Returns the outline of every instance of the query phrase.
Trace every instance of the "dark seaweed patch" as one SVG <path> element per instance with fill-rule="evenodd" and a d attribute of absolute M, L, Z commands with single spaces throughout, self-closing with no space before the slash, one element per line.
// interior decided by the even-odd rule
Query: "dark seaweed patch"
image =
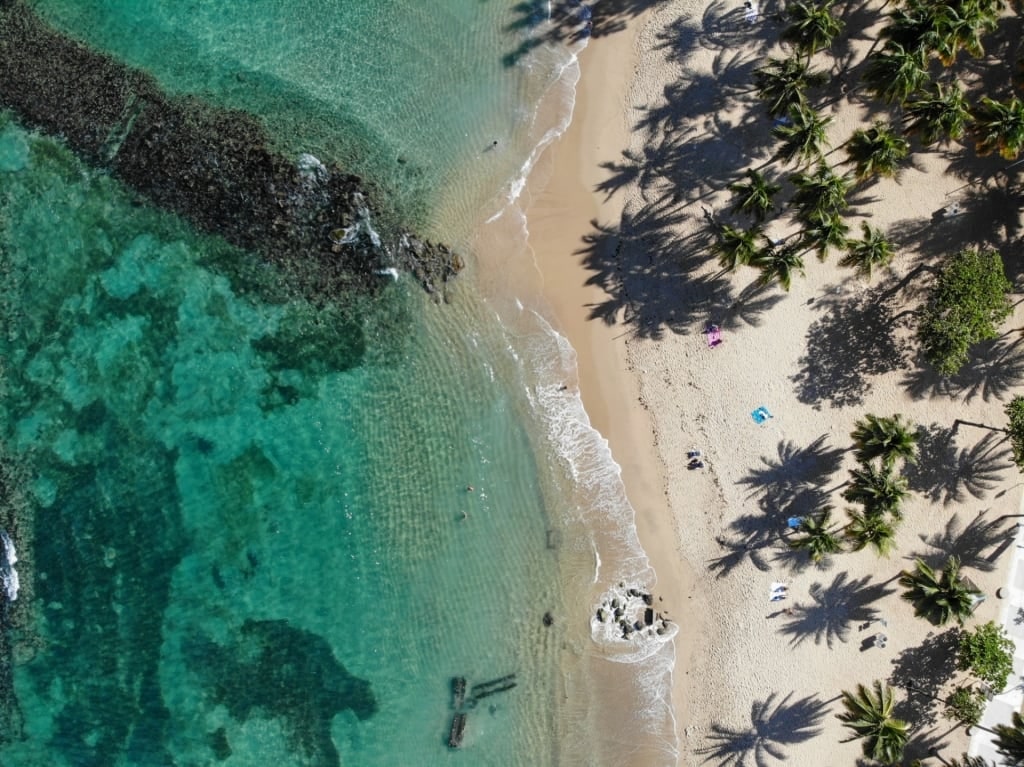
<path fill-rule="evenodd" d="M 199 676 L 214 702 L 225 706 L 234 720 L 243 721 L 254 715 L 279 719 L 294 740 L 294 745 L 302 749 L 313 764 L 340 765 L 340 758 L 330 734 L 331 721 L 340 712 L 349 710 L 362 721 L 376 714 L 377 703 L 369 682 L 349 674 L 335 657 L 329 644 L 319 635 L 293 627 L 286 620 L 246 620 L 232 644 L 223 646 L 208 638 L 196 638 L 186 650 L 190 666 Z"/>

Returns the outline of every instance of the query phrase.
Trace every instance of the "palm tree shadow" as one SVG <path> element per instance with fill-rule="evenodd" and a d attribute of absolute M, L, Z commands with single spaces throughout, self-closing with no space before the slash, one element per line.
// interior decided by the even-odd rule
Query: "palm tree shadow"
<path fill-rule="evenodd" d="M 930 632 L 924 641 L 919 645 L 902 650 L 893 661 L 893 670 L 888 681 L 890 685 L 909 691 L 896 706 L 896 716 L 904 721 L 915 722 L 921 727 L 937 724 L 940 704 L 936 699 L 940 691 L 956 672 L 956 654 L 960 633 L 957 627 L 938 634 Z"/>
<path fill-rule="evenodd" d="M 752 468 L 738 483 L 749 486 L 752 495 L 760 495 L 767 512 L 774 515 L 774 521 L 783 521 L 790 516 L 803 516 L 818 509 L 827 496 L 824 491 L 832 475 L 839 470 L 845 450 L 826 447 L 827 435 L 823 434 L 802 449 L 790 441 L 780 441 L 777 446 L 777 456 L 770 458 L 761 456 L 761 466 Z"/>
<path fill-rule="evenodd" d="M 977 343 L 971 350 L 971 359 L 953 379 L 953 384 L 959 392 L 959 396 L 965 398 L 968 402 L 979 396 L 985 401 L 1005 399 L 1013 390 L 1019 387 L 1024 377 L 1024 354 L 1017 348 L 1016 342 L 1004 338 Z"/>
<path fill-rule="evenodd" d="M 789 703 L 795 693 L 791 692 L 783 700 L 776 704 L 777 693 L 771 693 L 765 701 L 753 701 L 751 708 L 751 724 L 749 728 L 735 730 L 720 724 L 712 724 L 712 731 L 708 738 L 710 745 L 697 752 L 706 755 L 704 762 L 714 761 L 719 765 L 741 767 L 751 762 L 758 767 L 765 767 L 770 763 L 768 757 L 781 761 L 786 759 L 786 747 L 809 741 L 821 733 L 821 723 L 828 705 L 815 694 Z"/>
<path fill-rule="evenodd" d="M 950 731 L 959 725 L 954 725 L 939 733 L 938 728 L 929 729 L 925 732 L 921 732 L 919 727 L 914 729 L 904 749 L 904 759 L 906 764 L 915 764 L 917 760 L 923 760 L 940 752 L 949 745 L 946 738 Z"/>
<path fill-rule="evenodd" d="M 865 297 L 846 299 L 830 296 L 819 301 L 816 307 L 822 310 L 821 318 L 813 322 L 808 330 L 805 353 L 800 360 L 800 369 L 792 379 L 798 386 L 798 400 L 819 410 L 825 402 L 835 408 L 860 404 L 871 387 L 871 377 L 882 375 L 904 367 L 909 343 L 896 335 L 898 324 L 891 297 L 879 298 Z"/>
<path fill-rule="evenodd" d="M 927 497 L 930 501 L 947 506 L 952 503 L 962 503 L 970 496 L 981 499 L 998 486 L 1005 471 L 1011 467 L 1009 449 L 1003 446 L 1005 436 L 995 433 L 989 433 L 972 447 L 959 449 L 955 441 L 956 429 L 934 424 L 918 428 L 918 462 L 906 466 L 905 473 L 911 489 Z"/>
<path fill-rule="evenodd" d="M 949 519 L 943 532 L 930 535 L 920 534 L 921 541 L 931 550 L 914 556 L 920 558 L 933 567 L 941 568 L 951 555 L 958 557 L 964 567 L 971 567 L 984 572 L 989 572 L 995 570 L 998 557 L 1012 541 L 1011 535 L 1016 528 L 1000 519 L 987 519 L 984 510 L 971 520 L 965 527 L 958 513 Z"/>
<path fill-rule="evenodd" d="M 870 584 L 870 576 L 848 581 L 849 574 L 845 571 L 836 575 L 829 587 L 814 582 L 809 591 L 812 602 L 808 606 L 800 602 L 792 608 L 793 615 L 778 632 L 789 636 L 791 645 L 796 646 L 813 637 L 815 644 L 825 643 L 831 649 L 837 640 L 846 643 L 853 623 L 865 625 L 878 618 L 878 611 L 873 604 L 894 591 L 882 583 Z"/>

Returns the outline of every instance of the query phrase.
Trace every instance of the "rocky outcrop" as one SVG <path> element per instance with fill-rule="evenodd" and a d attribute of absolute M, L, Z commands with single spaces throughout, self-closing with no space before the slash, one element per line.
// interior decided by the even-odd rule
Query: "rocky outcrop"
<path fill-rule="evenodd" d="M 179 214 L 204 231 L 220 235 L 233 244 L 257 252 L 283 270 L 301 294 L 317 300 L 352 288 L 379 286 L 388 269 L 397 266 L 410 271 L 432 292 L 461 269 L 461 260 L 446 247 L 422 241 L 404 232 L 385 238 L 374 229 L 376 214 L 361 179 L 306 154 L 293 159 L 274 150 L 265 128 L 253 115 L 212 105 L 197 98 L 177 97 L 164 93 L 154 78 L 93 50 L 48 26 L 24 2 L 0 2 L 0 106 L 13 110 L 24 124 L 63 138 L 73 150 L 89 162 L 109 169 L 114 176 L 152 203 Z"/>

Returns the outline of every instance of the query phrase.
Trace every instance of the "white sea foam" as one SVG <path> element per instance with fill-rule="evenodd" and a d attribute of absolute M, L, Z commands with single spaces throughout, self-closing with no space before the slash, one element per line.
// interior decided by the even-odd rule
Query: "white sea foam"
<path fill-rule="evenodd" d="M 18 574 L 14 567 L 15 563 L 18 561 L 14 545 L 6 530 L 0 530 L 0 541 L 3 547 L 3 555 L 0 559 L 0 580 L 3 584 L 8 601 L 16 601 L 19 589 L 19 581 Z"/>

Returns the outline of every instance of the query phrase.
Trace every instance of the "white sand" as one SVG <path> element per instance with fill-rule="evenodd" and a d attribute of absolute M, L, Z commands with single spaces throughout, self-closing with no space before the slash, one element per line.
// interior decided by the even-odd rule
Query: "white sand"
<path fill-rule="evenodd" d="M 902 414 L 914 423 L 952 430 L 958 419 L 1002 427 L 1004 406 L 1015 391 L 981 384 L 946 395 L 925 388 L 914 398 L 906 382 L 918 372 L 910 317 L 893 318 L 920 294 L 904 289 L 887 308 L 864 305 L 917 264 L 918 252 L 906 247 L 894 261 L 894 275 L 878 274 L 870 286 L 831 260 L 823 264 L 808 254 L 806 277 L 796 277 L 788 295 L 773 287 L 750 300 L 778 302 L 743 319 L 728 306 L 758 275 L 747 268 L 726 279 L 733 293 L 715 302 L 706 287 L 719 268 L 706 246 L 702 204 L 733 224 L 747 222 L 729 213 L 729 193 L 717 191 L 769 157 L 771 124 L 752 92 L 752 75 L 781 29 L 770 20 L 776 5 L 762 6 L 758 23 L 745 23 L 742 3 L 671 1 L 612 35 L 595 38 L 586 52 L 576 115 L 570 132 L 552 148 L 553 178 L 528 211 L 533 246 L 558 318 L 580 355 L 580 388 L 593 422 L 609 439 L 638 515 L 638 527 L 671 615 L 681 617 L 674 699 L 680 730 L 680 765 L 721 764 L 732 754 L 776 753 L 791 765 L 853 764 L 861 750 L 836 719 L 839 691 L 890 677 L 937 628 L 914 616 L 893 579 L 918 556 L 938 553 L 921 539 L 942 533 L 954 515 L 965 525 L 982 512 L 987 520 L 1018 513 L 1020 473 L 1008 461 L 1005 442 L 984 455 L 976 448 L 991 431 L 967 425 L 957 427 L 946 459 L 928 464 L 933 488 L 944 482 L 962 492 L 954 500 L 917 493 L 907 505 L 896 552 L 885 560 L 868 551 L 836 555 L 827 569 L 798 566 L 783 544 L 779 504 L 766 501 L 766 488 L 788 503 L 795 490 L 821 489 L 836 508 L 836 522 L 845 521 L 839 489 L 853 463 L 849 433 L 864 414 Z M 938 153 L 918 152 L 898 183 L 884 180 L 857 194 L 847 219 L 853 236 L 864 219 L 933 253 L 967 239 L 968 226 L 988 223 Z M 914 722 L 910 753 L 938 744 L 947 759 L 967 750 L 964 730 L 941 718 Z M 883 583 L 886 595 L 862 607 L 885 621 L 863 630 L 834 585 Z M 968 625 L 996 618 L 1005 571 L 969 569 L 965 571 L 989 596 Z M 830 135 L 840 145 L 864 118 L 861 105 L 840 100 Z M 786 632 L 803 615 L 830 616 L 840 634 Z M 989 486 L 968 488 L 961 480 L 981 464 L 993 469 Z M 709 321 L 723 325 L 724 343 L 710 350 L 701 332 Z M 766 598 L 771 581 L 789 583 L 789 600 L 771 605 Z M 932 214 L 958 199 L 966 214 L 934 224 Z M 704 452 L 706 468 L 687 472 L 686 452 L 696 446 Z M 618 163 L 623 184 L 610 198 L 598 187 L 618 175 L 606 163 Z M 889 639 L 885 648 L 862 648 L 862 641 L 882 629 Z M 759 427 L 749 413 L 763 404 L 775 416 Z M 982 551 L 993 558 L 1016 526 L 1009 518 L 1006 535 Z M 792 228 L 777 221 L 768 230 L 782 236 Z M 764 541 L 769 545 L 746 552 L 742 543 Z M 735 551 L 735 567 L 716 567 Z M 802 712 L 785 708 L 799 701 L 810 703 Z M 1020 311 L 1003 328 L 1020 327 Z M 845 157 L 838 151 L 827 158 L 833 165 Z M 776 164 L 769 174 L 789 175 Z"/>

